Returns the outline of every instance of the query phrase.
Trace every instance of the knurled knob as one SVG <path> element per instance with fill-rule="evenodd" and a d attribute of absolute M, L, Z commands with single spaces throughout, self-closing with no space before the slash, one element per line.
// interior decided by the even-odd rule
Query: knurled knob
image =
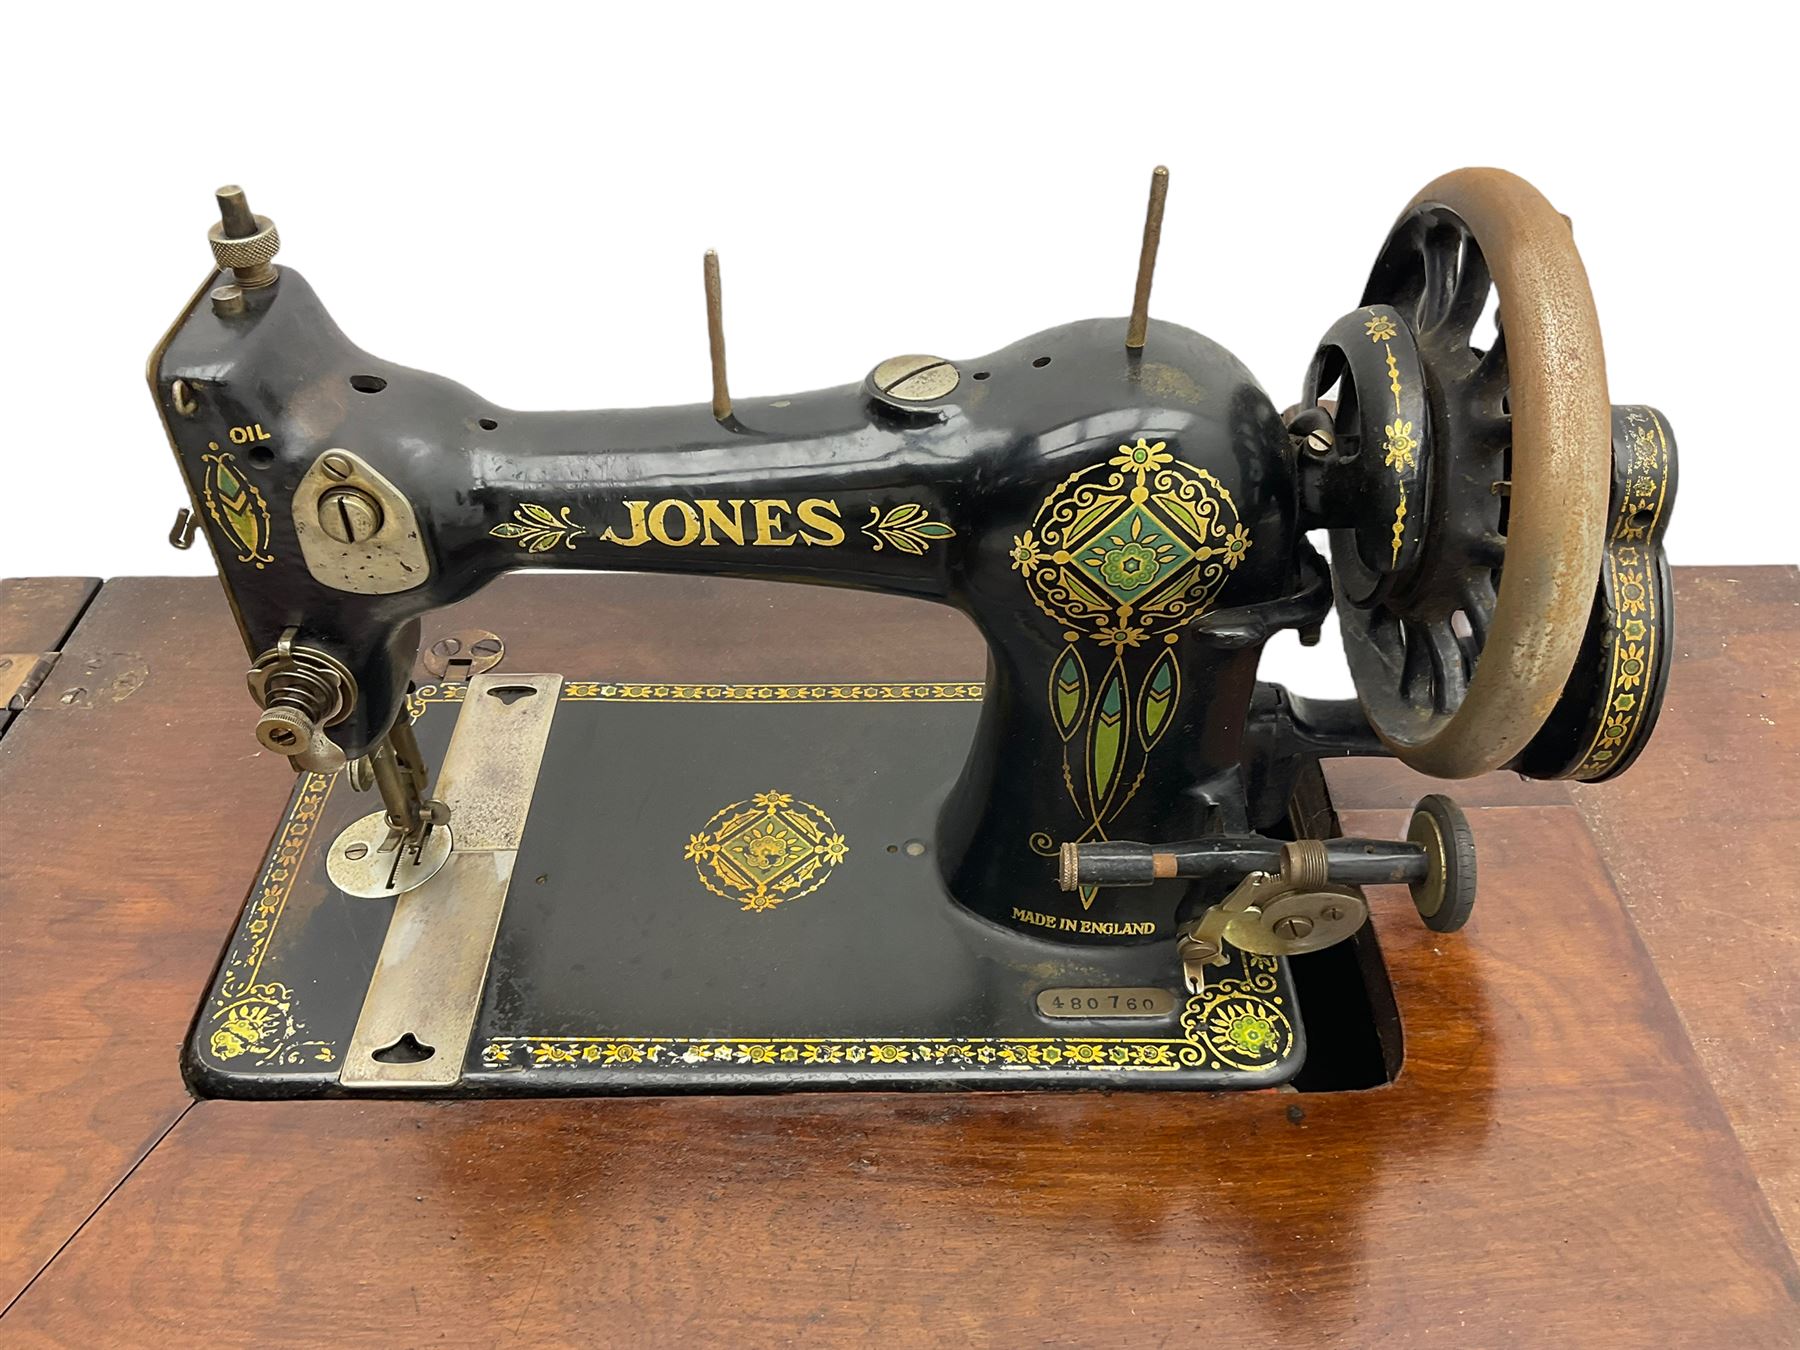
<path fill-rule="evenodd" d="M 268 217 L 257 214 L 254 218 L 258 228 L 255 233 L 243 238 L 228 238 L 223 233 L 223 225 L 216 223 L 209 228 L 208 241 L 216 261 L 221 267 L 235 270 L 255 267 L 269 263 L 278 254 L 280 241 L 276 226 Z"/>
<path fill-rule="evenodd" d="M 270 265 L 281 248 L 281 236 L 268 216 L 256 216 L 256 234 L 249 234 L 242 239 L 226 239 L 224 225 L 216 225 L 207 231 L 207 243 L 212 246 L 212 255 L 220 266 L 228 266 L 234 273 Z M 240 276 L 237 284 L 246 284 Z"/>
<path fill-rule="evenodd" d="M 291 757 L 304 752 L 309 747 L 316 732 L 316 724 L 302 712 L 289 706 L 279 705 L 264 710 L 255 728 L 258 741 L 266 748 L 279 754 Z"/>
<path fill-rule="evenodd" d="M 230 185 L 219 189 L 216 195 L 222 218 L 208 229 L 208 241 L 218 267 L 232 270 L 239 285 L 246 288 L 266 286 L 275 280 L 276 274 L 270 264 L 279 251 L 280 239 L 274 222 L 268 217 L 251 213 L 241 187 Z"/>

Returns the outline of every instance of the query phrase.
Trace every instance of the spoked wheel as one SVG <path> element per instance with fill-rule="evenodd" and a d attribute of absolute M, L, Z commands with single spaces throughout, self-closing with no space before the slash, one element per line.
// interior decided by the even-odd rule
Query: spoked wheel
<path fill-rule="evenodd" d="M 1570 677 L 1594 603 L 1607 511 L 1611 461 L 1608 393 L 1597 316 L 1568 223 L 1529 183 L 1499 170 L 1468 168 L 1430 184 L 1403 213 L 1376 261 L 1360 310 L 1333 327 L 1308 378 L 1308 407 L 1336 383 L 1345 389 L 1335 412 L 1339 465 L 1326 487 L 1356 498 L 1355 525 L 1333 530 L 1332 555 L 1348 661 L 1370 723 L 1399 759 L 1420 772 L 1450 778 L 1476 776 L 1512 761 L 1546 721 Z M 1471 343 L 1492 291 L 1498 291 L 1499 338 L 1484 351 Z"/>

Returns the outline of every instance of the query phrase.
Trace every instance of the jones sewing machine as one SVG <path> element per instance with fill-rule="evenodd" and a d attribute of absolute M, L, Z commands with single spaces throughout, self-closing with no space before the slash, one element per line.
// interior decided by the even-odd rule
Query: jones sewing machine
<path fill-rule="evenodd" d="M 293 797 L 197 1016 L 184 1063 L 195 1089 L 217 1095 L 604 1093 L 844 1088 L 1255 1087 L 1345 1083 L 1373 1058 L 1384 1013 L 1364 886 L 1407 885 L 1423 922 L 1448 935 L 1470 918 L 1477 876 L 1469 824 L 1447 796 L 1425 795 L 1402 839 L 1339 837 L 1321 790 L 1320 758 L 1389 755 L 1427 776 L 1603 780 L 1627 769 L 1652 733 L 1670 662 L 1671 582 L 1661 543 L 1675 492 L 1675 440 L 1652 407 L 1610 404 L 1597 317 L 1568 221 L 1526 182 L 1494 169 L 1455 171 L 1421 191 L 1382 244 L 1359 305 L 1325 329 L 1295 405 L 1283 412 L 1223 346 L 1148 314 L 1168 176 L 1154 173 L 1130 316 L 1070 323 L 977 358 L 898 355 L 836 389 L 744 401 L 728 389 L 717 257 L 704 259 L 713 397 L 692 407 L 524 413 L 352 346 L 236 186 L 218 191 L 210 274 L 149 361 L 149 381 L 192 501 L 171 541 L 206 536 L 247 649 L 256 740 L 298 772 Z M 987 641 L 987 678 L 974 684 L 632 684 L 599 669 L 516 674 L 504 660 L 510 635 L 463 631 L 421 647 L 422 618 L 509 571 L 549 569 L 704 573 L 886 591 L 954 606 Z M 1358 699 L 1308 700 L 1256 678 L 1264 645 L 1287 628 L 1313 644 L 1334 607 Z"/>

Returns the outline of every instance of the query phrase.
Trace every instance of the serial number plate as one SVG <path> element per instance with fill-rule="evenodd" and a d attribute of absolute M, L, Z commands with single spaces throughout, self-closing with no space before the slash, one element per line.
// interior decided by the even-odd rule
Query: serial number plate
<path fill-rule="evenodd" d="M 1042 990 L 1035 999 L 1039 1013 L 1048 1018 L 1159 1018 L 1171 1015 L 1176 1011 L 1176 997 L 1170 991 L 1153 987 L 1097 988 L 1058 988 Z"/>

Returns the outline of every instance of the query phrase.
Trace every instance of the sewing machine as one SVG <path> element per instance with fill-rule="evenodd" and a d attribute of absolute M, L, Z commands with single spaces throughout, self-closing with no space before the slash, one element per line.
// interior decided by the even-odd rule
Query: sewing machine
<path fill-rule="evenodd" d="M 1379 966 L 1363 886 L 1406 884 L 1426 925 L 1449 935 L 1469 919 L 1477 885 L 1474 840 L 1451 799 L 1427 794 L 1403 839 L 1337 838 L 1318 783 L 1320 758 L 1386 755 L 1437 779 L 1494 771 L 1597 782 L 1626 770 L 1651 735 L 1669 666 L 1671 582 L 1661 543 L 1675 491 L 1675 439 L 1655 409 L 1610 404 L 1596 316 L 1569 224 L 1527 183 L 1494 169 L 1456 171 L 1420 192 L 1383 243 L 1359 305 L 1325 329 L 1296 405 L 1282 412 L 1223 346 L 1148 314 L 1168 176 L 1155 171 L 1129 318 L 1078 321 L 975 358 L 898 355 L 836 389 L 744 401 L 728 388 L 717 257 L 703 265 L 713 397 L 692 407 L 521 413 L 352 346 L 299 273 L 275 266 L 277 230 L 235 187 L 219 190 L 211 273 L 151 357 L 148 378 L 192 501 L 171 541 L 206 537 L 247 648 L 256 741 L 298 771 L 292 800 L 195 1022 L 184 1063 L 196 1090 L 219 1095 L 586 1093 L 884 1087 L 1273 1087 L 1304 1075 L 1309 1029 L 1372 1016 Z M 521 568 L 689 572 L 879 590 L 952 605 L 974 621 L 990 651 L 982 684 L 626 684 L 601 670 L 511 671 L 504 634 L 455 634 L 421 652 L 421 617 Z M 1263 647 L 1285 628 L 1314 643 L 1334 605 L 1358 700 L 1307 700 L 1256 678 Z M 1328 531 L 1330 565 L 1307 540 Z"/>

